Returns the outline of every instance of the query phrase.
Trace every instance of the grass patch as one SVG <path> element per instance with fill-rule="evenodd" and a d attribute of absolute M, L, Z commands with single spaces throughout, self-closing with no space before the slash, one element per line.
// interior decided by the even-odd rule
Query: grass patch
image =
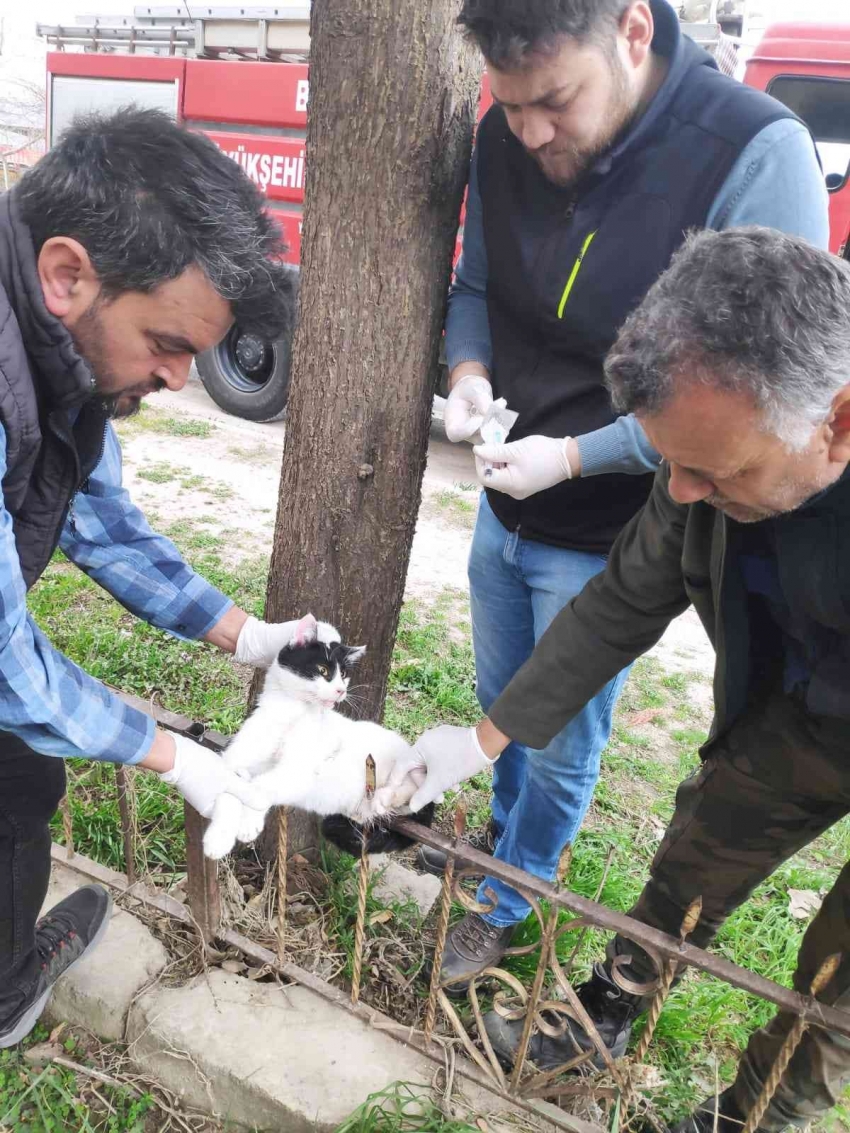
<path fill-rule="evenodd" d="M 49 1035 L 40 1025 L 23 1043 L 16 1047 L 0 1051 L 0 1129 L 9 1129 L 17 1133 L 122 1133 L 143 1133 L 152 1127 L 147 1121 L 156 1108 L 152 1095 L 121 1085 L 113 1086 L 95 1082 L 53 1063 L 42 1066 L 27 1064 L 25 1054 L 37 1043 L 44 1042 Z M 61 1042 L 61 1051 L 75 1062 L 80 1056 L 75 1038 L 69 1035 Z"/>
<path fill-rule="evenodd" d="M 159 461 L 138 469 L 136 475 L 140 479 L 159 484 L 170 482 L 180 477 L 188 474 L 188 469 L 175 467 L 164 461 Z"/>
<path fill-rule="evenodd" d="M 216 428 L 211 421 L 182 416 L 172 416 L 143 403 L 141 404 L 139 412 L 132 417 L 124 419 L 118 423 L 118 431 L 120 436 L 133 436 L 145 431 L 179 437 L 194 437 L 207 440 Z"/>
<path fill-rule="evenodd" d="M 428 503 L 431 514 L 437 513 L 443 521 L 449 521 L 453 526 L 471 530 L 474 526 L 477 509 L 477 500 L 472 501 L 453 489 L 445 488 L 428 497 Z"/>
<path fill-rule="evenodd" d="M 423 730 L 437 723 L 473 724 L 482 714 L 475 694 L 475 672 L 471 647 L 467 641 L 457 641 L 451 631 L 455 626 L 450 620 L 454 594 L 449 591 L 428 611 L 411 601 L 403 606 L 389 680 L 389 695 L 385 710 L 384 723 L 410 740 L 415 739 Z"/>
<path fill-rule="evenodd" d="M 334 1133 L 474 1133 L 483 1128 L 487 1128 L 486 1123 L 473 1125 L 454 1119 L 450 1119 L 432 1102 L 428 1085 L 396 1082 L 379 1092 L 371 1095 L 359 1108 L 336 1129 Z"/>

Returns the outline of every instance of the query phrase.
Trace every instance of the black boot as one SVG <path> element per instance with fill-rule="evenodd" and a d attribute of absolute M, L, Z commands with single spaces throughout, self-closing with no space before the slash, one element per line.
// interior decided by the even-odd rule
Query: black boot
<path fill-rule="evenodd" d="M 78 890 L 52 908 L 36 925 L 36 945 L 41 962 L 39 977 L 23 1003 L 11 1018 L 0 1020 L 0 1049 L 10 1047 L 20 1042 L 34 1028 L 46 1004 L 55 982 L 81 960 L 83 956 L 100 942 L 108 927 L 112 903 L 110 892 L 98 885 L 87 885 Z"/>
<path fill-rule="evenodd" d="M 596 1026 L 602 1040 L 615 1060 L 624 1054 L 634 1020 L 642 1011 L 641 998 L 622 991 L 611 979 L 604 965 L 599 963 L 594 965 L 592 978 L 577 989 L 579 999 Z M 552 1023 L 556 1025 L 567 1022 L 568 1030 L 556 1039 L 539 1032 L 532 1035 L 527 1056 L 541 1070 L 552 1069 L 571 1060 L 583 1052 L 595 1049 L 585 1030 L 575 1021 L 553 1013 Z M 499 1059 L 508 1066 L 512 1065 L 522 1035 L 524 1020 L 508 1021 L 492 1010 L 484 1018 L 487 1034 Z M 598 1053 L 593 1060 L 593 1065 L 601 1069 L 604 1064 Z"/>
<path fill-rule="evenodd" d="M 716 1112 L 717 1116 L 717 1133 L 740 1133 L 746 1121 L 746 1117 L 739 1108 L 732 1095 L 732 1091 L 730 1087 L 718 1096 L 706 1099 L 695 1112 L 672 1128 L 671 1133 L 713 1133 Z"/>
<path fill-rule="evenodd" d="M 447 857 L 443 851 L 422 845 L 420 845 L 416 857 L 417 866 L 425 872 L 440 876 L 444 873 Z M 492 819 L 486 826 L 474 831 L 466 841 L 469 846 L 481 852 L 492 856 L 495 850 L 496 832 Z M 466 863 L 460 856 L 456 861 L 457 867 L 462 868 Z"/>

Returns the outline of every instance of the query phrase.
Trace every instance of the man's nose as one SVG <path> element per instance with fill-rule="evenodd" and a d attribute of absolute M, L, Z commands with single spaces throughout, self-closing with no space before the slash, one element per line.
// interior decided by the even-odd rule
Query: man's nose
<path fill-rule="evenodd" d="M 154 372 L 155 376 L 163 381 L 168 389 L 176 392 L 182 389 L 187 383 L 193 359 L 191 354 L 170 357 L 168 364 L 160 367 Z"/>
<path fill-rule="evenodd" d="M 716 491 L 716 487 L 713 482 L 697 475 L 674 463 L 670 463 L 669 493 L 677 503 L 688 504 L 698 502 L 706 498 Z"/>
<path fill-rule="evenodd" d="M 523 111 L 520 134 L 521 141 L 526 148 L 532 151 L 538 150 L 552 141 L 555 134 L 554 126 L 546 115 L 537 110 L 532 108 Z"/>

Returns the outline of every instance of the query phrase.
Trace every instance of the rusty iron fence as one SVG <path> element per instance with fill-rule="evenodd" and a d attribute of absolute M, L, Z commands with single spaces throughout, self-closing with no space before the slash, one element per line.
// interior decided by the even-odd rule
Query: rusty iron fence
<path fill-rule="evenodd" d="M 659 1018 L 676 974 L 689 966 L 775 1005 L 796 1017 L 762 1092 L 743 1126 L 743 1133 L 755 1132 L 805 1031 L 811 1026 L 827 1028 L 850 1039 L 850 1013 L 817 1000 L 841 961 L 839 953 L 827 959 L 806 996 L 687 942 L 700 920 L 701 896 L 696 893 L 675 938 L 612 909 L 490 857 L 464 842 L 465 813 L 457 808 L 452 838 L 403 818 L 392 823 L 398 832 L 447 855 L 437 919 L 436 944 L 422 1030 L 401 1025 L 361 1002 L 366 914 L 370 862 L 364 846 L 359 865 L 352 987 L 348 993 L 288 960 L 285 949 L 287 836 L 285 811 L 280 814 L 278 858 L 278 935 L 276 952 L 221 924 L 221 905 L 216 864 L 205 858 L 202 843 L 205 821 L 187 804 L 185 810 L 187 880 L 185 905 L 148 885 L 139 875 L 136 852 L 131 781 L 123 768 L 117 768 L 116 781 L 126 873 L 122 875 L 75 853 L 67 799 L 62 808 L 65 847 L 53 846 L 53 858 L 141 903 L 194 927 L 207 945 L 216 940 L 267 966 L 268 970 L 306 987 L 443 1065 L 447 1049 L 435 1032 L 439 1012 L 470 1061 L 456 1072 L 486 1086 L 521 1109 L 539 1116 L 538 1102 L 586 1096 L 629 1108 L 642 1088 L 641 1065 L 649 1052 Z M 469 983 L 467 994 L 475 1029 L 470 1029 L 438 980 L 453 902 L 472 912 L 490 912 L 462 883 L 486 875 L 506 883 L 528 900 L 539 927 L 539 940 L 507 951 L 506 956 L 539 954 L 530 989 L 502 967 L 488 967 Z M 592 928 L 618 933 L 642 947 L 653 960 L 658 974 L 652 983 L 638 986 L 613 967 L 612 977 L 626 992 L 651 997 L 646 1022 L 634 1051 L 626 1058 L 614 1061 L 568 978 L 581 940 L 565 964 L 559 959 L 557 945 L 563 934 Z M 510 1071 L 504 1069 L 491 1045 L 482 1018 L 479 989 L 482 983 L 502 985 L 493 998 L 493 1009 L 508 1020 L 523 1020 L 519 1051 Z M 593 1044 L 557 1068 L 541 1071 L 526 1057 L 535 1029 L 554 1038 L 564 1034 L 571 1018 L 582 1026 Z M 227 739 L 182 716 L 156 708 L 122 692 L 121 698 L 154 716 L 158 724 L 220 752 Z M 547 1107 L 544 1119 L 574 1133 L 602 1133 L 599 1125 Z"/>

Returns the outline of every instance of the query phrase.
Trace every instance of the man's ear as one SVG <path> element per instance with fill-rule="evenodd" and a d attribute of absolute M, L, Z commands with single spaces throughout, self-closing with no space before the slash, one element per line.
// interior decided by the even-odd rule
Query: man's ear
<path fill-rule="evenodd" d="M 844 464 L 850 463 L 850 384 L 843 387 L 833 398 L 831 416 L 829 422 L 829 426 L 831 434 L 829 441 L 829 457 L 832 462 Z"/>
<path fill-rule="evenodd" d="M 52 237 L 46 241 L 39 252 L 37 266 L 45 304 L 49 312 L 70 328 L 81 315 L 90 308 L 100 292 L 100 284 L 85 247 L 77 241 L 69 237 Z"/>

